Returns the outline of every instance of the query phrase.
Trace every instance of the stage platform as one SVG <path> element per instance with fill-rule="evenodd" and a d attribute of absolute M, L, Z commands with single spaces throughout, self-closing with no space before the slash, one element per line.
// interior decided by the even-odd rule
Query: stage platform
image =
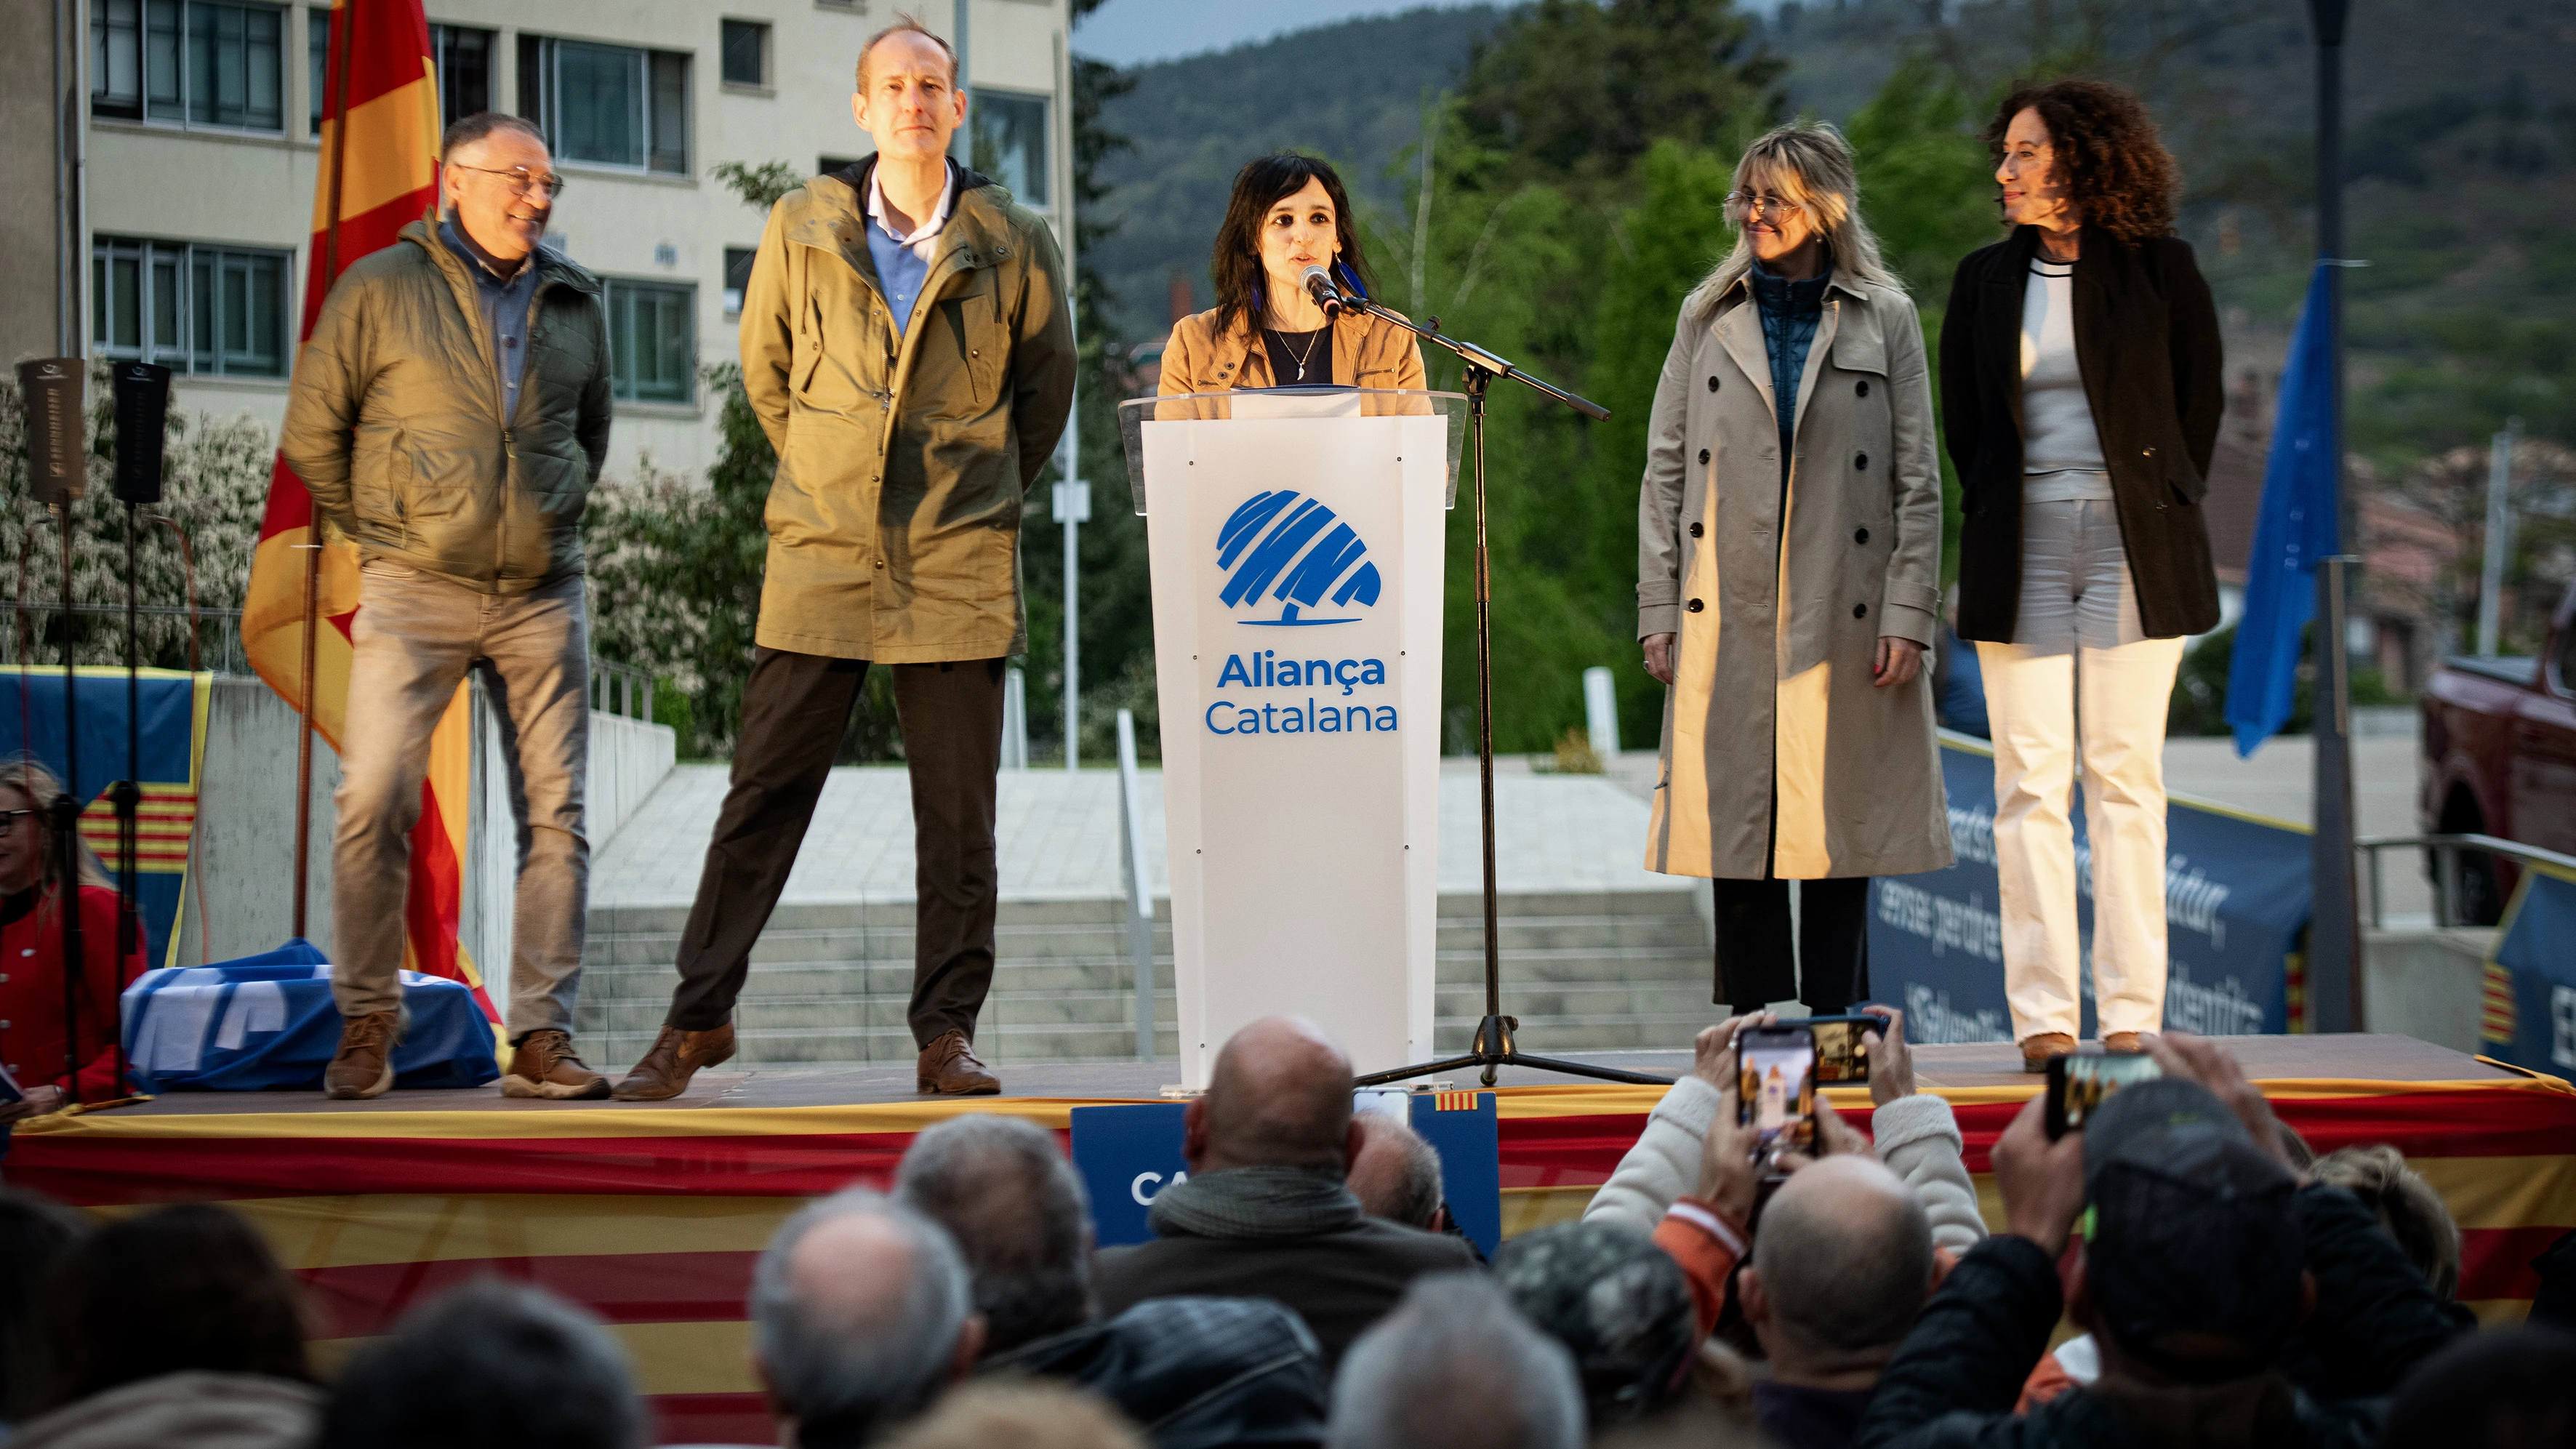
<path fill-rule="evenodd" d="M 116 1117 L 293 1112 L 624 1112 L 683 1109 L 797 1108 L 921 1102 L 911 1065 L 853 1064 L 840 1066 L 768 1067 L 700 1073 L 686 1095 L 664 1103 L 546 1102 L 503 1098 L 496 1088 L 398 1092 L 367 1102 L 329 1103 L 317 1093 L 178 1094 L 113 1110 Z M 2218 1038 L 2252 1078 L 2344 1078 L 2399 1082 L 2473 1080 L 2522 1074 L 2405 1036 L 2349 1035 Z M 1155 1100 L 1180 1079 L 1176 1063 L 1066 1062 L 995 1068 L 1009 1099 Z M 1917 1079 L 1920 1088 L 2027 1088 L 2035 1081 L 2021 1072 L 2016 1046 L 2008 1042 L 1914 1047 Z M 1566 1060 L 1670 1077 L 1687 1072 L 1693 1058 L 1687 1050 L 1554 1053 Z M 1497 1086 L 1573 1085 L 1583 1080 L 1520 1067 L 1500 1071 Z M 1473 1072 L 1444 1074 L 1440 1085 L 1461 1090 L 1482 1085 Z"/>
<path fill-rule="evenodd" d="M 1007 1112 L 1062 1131 L 1079 1105 L 1156 1099 L 1179 1076 L 1174 1065 L 1094 1062 L 1004 1068 L 1008 1096 L 939 1100 L 914 1094 L 910 1064 L 703 1073 L 688 1096 L 661 1104 L 520 1102 L 483 1090 L 393 1093 L 370 1103 L 328 1103 L 314 1093 L 188 1094 L 21 1126 L 0 1175 L 108 1216 L 182 1198 L 224 1201 L 256 1225 L 304 1281 L 329 1335 L 317 1351 L 327 1367 L 440 1288 L 486 1273 L 536 1281 L 592 1308 L 623 1341 L 659 1414 L 663 1442 L 774 1441 L 746 1361 L 745 1291 L 760 1248 L 802 1200 L 855 1183 L 884 1184 L 915 1132 L 957 1114 Z M 2462 1299 L 2488 1321 L 2520 1318 L 2536 1285 L 2528 1262 L 2576 1224 L 2576 1089 L 2400 1036 L 2220 1038 L 2316 1151 L 2381 1141 L 2397 1146 L 2444 1197 L 2463 1230 Z M 1505 1235 L 1576 1217 L 1636 1137 L 1662 1090 L 1507 1070 L 1496 1096 Z M 1953 1103 L 1990 1223 L 2001 1221 L 1986 1161 L 1994 1140 L 2037 1087 L 2010 1044 L 1917 1047 L 1917 1084 Z M 1566 1054 L 1649 1073 L 1687 1070 L 1686 1052 Z M 1866 1089 L 1832 1090 L 1848 1121 L 1867 1127 Z M 1473 1074 L 1457 1073 L 1444 1085 L 1474 1089 Z"/>

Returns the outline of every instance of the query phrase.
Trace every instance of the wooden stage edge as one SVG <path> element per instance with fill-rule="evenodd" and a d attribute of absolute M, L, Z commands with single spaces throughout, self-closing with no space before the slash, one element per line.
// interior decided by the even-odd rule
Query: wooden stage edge
<path fill-rule="evenodd" d="M 329 1102 L 317 1092 L 181 1093 L 107 1110 L 112 1117 L 241 1113 L 498 1112 L 613 1112 L 633 1110 L 768 1108 L 864 1105 L 919 1101 L 909 1060 L 898 1063 L 760 1066 L 703 1072 L 682 1097 L 655 1103 L 529 1101 L 503 1098 L 496 1083 L 468 1090 L 396 1090 L 365 1102 Z M 2216 1037 L 2256 1081 L 2329 1079 L 2395 1083 L 2505 1079 L 2519 1074 L 2407 1036 L 2355 1034 Z M 1153 1100 L 1180 1079 L 1177 1062 L 995 1063 L 1006 1097 Z M 2036 1086 L 2039 1079 L 2023 1074 L 2012 1043 L 1984 1043 L 1914 1047 L 1918 1088 Z M 1689 1051 L 1554 1052 L 1560 1059 L 1668 1076 L 1688 1071 Z M 1582 1086 L 1590 1079 L 1509 1067 L 1499 1074 L 1499 1086 Z M 1461 1090 L 1481 1085 L 1474 1071 L 1443 1074 L 1439 1084 Z M 1529 1049 L 1545 1054 L 1544 1043 L 1530 1042 Z"/>

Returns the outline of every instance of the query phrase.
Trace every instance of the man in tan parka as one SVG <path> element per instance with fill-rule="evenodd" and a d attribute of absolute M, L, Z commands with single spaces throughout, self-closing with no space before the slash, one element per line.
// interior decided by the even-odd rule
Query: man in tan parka
<path fill-rule="evenodd" d="M 966 109 L 951 50 L 917 23 L 900 19 L 862 47 L 852 113 L 878 144 L 876 157 L 806 184 L 773 207 L 745 294 L 740 339 L 746 390 L 779 458 L 766 516 L 770 540 L 753 665 L 726 798 L 679 950 L 680 982 L 658 1041 L 614 1092 L 621 1100 L 667 1099 L 736 1050 L 730 1016 L 758 936 L 783 888 L 870 662 L 891 667 L 916 816 L 916 969 L 909 1011 L 923 1091 L 982 1094 L 999 1087 L 972 1052 L 973 1029 L 991 978 L 998 886 L 993 835 L 1005 658 L 1026 648 L 1016 551 L 1024 498 L 1062 434 L 1075 385 L 1074 339 L 1058 249 L 1043 220 L 946 154 Z"/>

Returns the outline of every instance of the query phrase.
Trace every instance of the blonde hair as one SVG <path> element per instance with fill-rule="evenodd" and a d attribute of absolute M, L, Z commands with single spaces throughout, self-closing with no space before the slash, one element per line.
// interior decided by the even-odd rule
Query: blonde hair
<path fill-rule="evenodd" d="M 2341 1148 L 2316 1159 L 2308 1171 L 2314 1182 L 2351 1191 L 2392 1236 L 2438 1297 L 2449 1301 L 2456 1294 L 2461 1268 L 2462 1247 L 2459 1230 L 2440 1194 L 2409 1166 L 2397 1148 L 2381 1144 Z"/>
<path fill-rule="evenodd" d="M 60 779 L 32 754 L 22 753 L 0 761 L 0 786 L 19 790 L 38 813 L 34 823 L 50 835 L 51 822 L 46 813 L 55 799 L 65 792 Z M 75 845 L 80 886 L 110 887 L 112 883 L 105 869 L 85 840 Z M 49 888 L 58 884 L 59 858 L 49 841 L 43 856 L 42 884 Z"/>
<path fill-rule="evenodd" d="M 1733 191 L 1766 190 L 1801 204 L 1812 217 L 1836 272 L 1845 278 L 1901 288 L 1903 283 L 1883 262 L 1877 241 L 1859 212 L 1855 157 L 1843 133 L 1829 122 L 1801 121 L 1773 129 L 1752 142 L 1734 169 Z M 1698 322 L 1711 316 L 1721 298 L 1750 271 L 1755 258 L 1739 223 L 1734 247 L 1693 291 L 1684 306 L 1685 315 Z"/>

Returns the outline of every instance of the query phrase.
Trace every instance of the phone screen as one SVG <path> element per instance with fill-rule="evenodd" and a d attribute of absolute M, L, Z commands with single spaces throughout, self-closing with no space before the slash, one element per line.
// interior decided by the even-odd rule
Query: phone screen
<path fill-rule="evenodd" d="M 1813 1137 L 1812 1107 L 1817 1050 L 1815 1036 L 1805 1027 L 1746 1030 L 1738 1037 L 1740 1052 L 1738 1123 L 1757 1130 L 1756 1156 L 1766 1157 L 1777 1151 L 1809 1151 Z"/>
<path fill-rule="evenodd" d="M 2060 1055 L 2049 1060 L 2046 1121 L 2049 1137 L 2056 1138 L 2071 1130 L 2080 1130 L 2108 1098 L 2127 1085 L 2162 1077 L 2162 1069 L 2152 1058 L 2143 1055 L 2083 1053 Z"/>
<path fill-rule="evenodd" d="M 1863 1033 L 1885 1030 L 1885 1021 L 1875 1016 L 1863 1015 L 1810 1017 L 1805 1024 L 1813 1036 L 1816 1053 L 1815 1080 L 1821 1085 L 1864 1083 L 1870 1079 L 1870 1065 Z"/>

